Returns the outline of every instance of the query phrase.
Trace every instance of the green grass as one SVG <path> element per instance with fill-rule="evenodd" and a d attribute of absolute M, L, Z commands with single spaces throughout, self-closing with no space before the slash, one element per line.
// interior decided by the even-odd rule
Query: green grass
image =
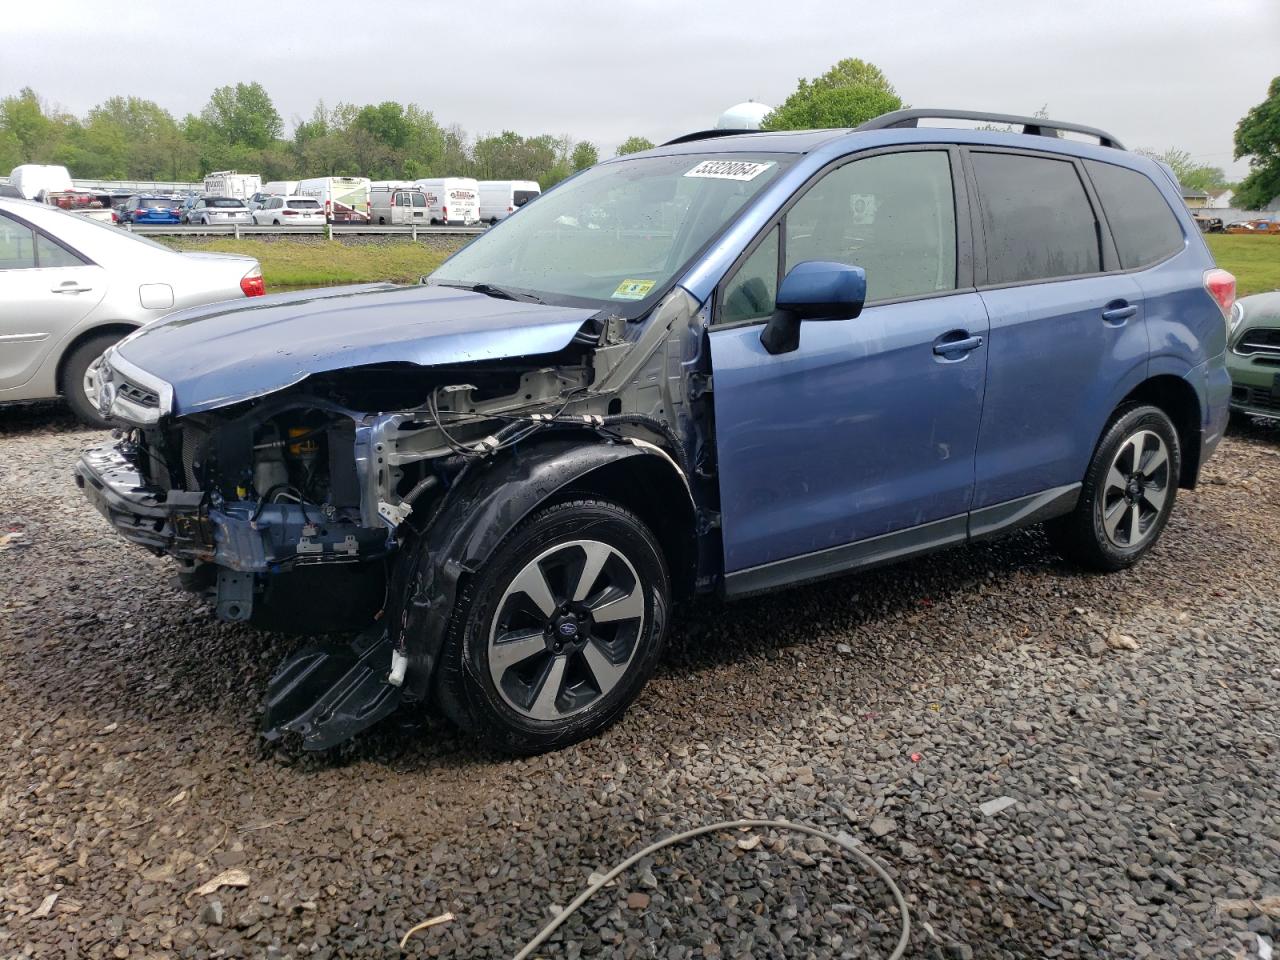
<path fill-rule="evenodd" d="M 414 282 L 437 267 L 452 251 L 410 241 L 352 245 L 332 241 L 304 241 L 219 238 L 211 239 L 163 238 L 168 245 L 178 249 L 236 253 L 254 257 L 259 261 L 269 293 L 274 288 L 382 281 Z"/>
<path fill-rule="evenodd" d="M 1280 289 L 1280 237 L 1218 234 L 1210 234 L 1205 237 L 1219 266 L 1235 275 L 1237 282 L 1237 296 L 1243 296 Z"/>

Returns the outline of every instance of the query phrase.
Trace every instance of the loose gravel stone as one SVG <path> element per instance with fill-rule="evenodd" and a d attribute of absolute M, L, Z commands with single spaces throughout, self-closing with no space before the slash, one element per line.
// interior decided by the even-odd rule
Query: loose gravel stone
<path fill-rule="evenodd" d="M 263 745 L 255 731 L 265 685 L 281 658 L 311 638 L 264 634 L 215 621 L 205 603 L 173 586 L 173 566 L 123 542 L 86 503 L 69 478 L 80 448 L 107 435 L 80 428 L 54 404 L 0 409 L 0 726 L 8 750 L 0 794 L 0 957 L 399 957 L 398 940 L 416 923 L 451 911 L 456 918 L 414 935 L 404 955 L 456 958 L 509 957 L 597 874 L 658 837 L 719 819 L 784 817 L 847 833 L 881 860 L 905 893 L 914 921 L 911 957 L 1250 957 L 1280 933 L 1280 723 L 1280 429 L 1236 425 L 1193 491 L 1182 491 L 1165 539 L 1137 568 L 1111 576 L 1084 575 L 1057 560 L 1038 530 L 866 574 L 734 604 L 702 603 L 677 611 L 663 667 L 627 717 L 599 738 L 552 755 L 517 760 L 495 754 L 428 717 L 398 714 L 339 750 L 319 756 Z M 756 831 L 703 837 L 649 858 L 574 914 L 542 953 L 549 957 L 885 957 L 899 923 L 885 888 L 837 848 L 789 834 Z M 191 891 L 232 867 L 248 873 L 249 886 L 218 890 L 221 919 Z M 1004 796 L 1019 802 L 988 818 L 978 804 Z"/>

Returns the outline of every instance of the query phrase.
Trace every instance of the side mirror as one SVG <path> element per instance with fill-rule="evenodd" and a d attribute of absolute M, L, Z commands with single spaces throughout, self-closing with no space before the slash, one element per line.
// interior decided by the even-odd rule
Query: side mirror
<path fill-rule="evenodd" d="M 840 263 L 821 261 L 805 261 L 795 265 L 783 279 L 775 299 L 776 309 L 761 334 L 761 343 L 769 353 L 776 354 L 793 351 L 798 347 L 800 321 L 853 319 L 860 314 L 866 298 L 866 277 L 863 268 Z"/>

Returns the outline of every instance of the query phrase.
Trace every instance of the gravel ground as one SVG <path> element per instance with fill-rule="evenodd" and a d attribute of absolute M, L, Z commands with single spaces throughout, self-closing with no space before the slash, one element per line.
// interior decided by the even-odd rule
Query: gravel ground
<path fill-rule="evenodd" d="M 664 833 L 729 817 L 786 817 L 849 833 L 888 867 L 912 906 L 912 957 L 1256 957 L 1280 932 L 1280 648 L 1280 430 L 1236 427 L 1194 493 L 1184 493 L 1159 549 L 1135 570 L 1109 577 L 1083 576 L 1057 562 L 1039 532 L 735 606 L 700 605 L 678 615 L 663 668 L 621 724 L 599 739 L 550 756 L 512 762 L 430 722 L 398 716 L 330 757 L 264 748 L 255 732 L 261 693 L 273 667 L 297 641 L 218 624 L 200 602 L 171 586 L 168 565 L 117 539 L 74 489 L 69 470 L 80 448 L 102 436 L 75 426 L 57 406 L 0 410 L 0 720 L 8 746 L 0 800 L 0 957 L 393 957 L 410 926 L 450 910 L 457 918 L 412 937 L 408 956 L 508 957 L 596 873 Z M 786 834 L 716 834 L 652 859 L 587 905 L 541 954 L 550 957 L 885 957 L 897 930 L 886 890 L 833 848 Z M 248 886 L 198 895 L 195 888 L 231 867 L 247 873 Z"/>

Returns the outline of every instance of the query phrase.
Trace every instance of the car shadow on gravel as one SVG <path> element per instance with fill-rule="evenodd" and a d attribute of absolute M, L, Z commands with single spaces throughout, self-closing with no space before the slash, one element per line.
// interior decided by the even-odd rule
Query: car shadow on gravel
<path fill-rule="evenodd" d="M 0 436 L 41 433 L 66 433 L 79 432 L 89 436 L 97 434 L 101 431 L 79 422 L 62 400 L 43 401 L 19 402 L 0 404 Z"/>

